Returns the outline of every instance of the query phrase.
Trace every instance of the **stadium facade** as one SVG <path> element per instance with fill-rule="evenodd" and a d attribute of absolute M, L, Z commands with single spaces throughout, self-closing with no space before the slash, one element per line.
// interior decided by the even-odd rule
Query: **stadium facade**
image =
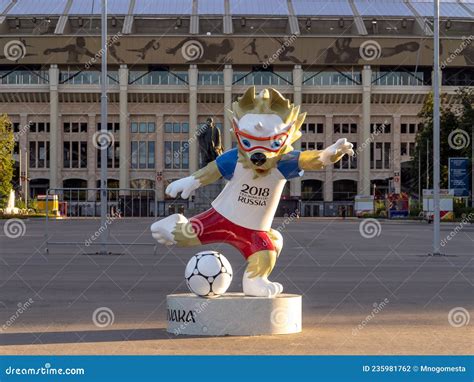
<path fill-rule="evenodd" d="M 301 179 L 292 181 L 285 193 L 286 201 L 301 201 L 302 215 L 334 214 L 336 204 L 351 204 L 355 195 L 403 191 L 406 178 L 403 173 L 404 163 L 410 161 L 415 148 L 415 135 L 422 126 L 417 115 L 431 89 L 433 53 L 432 2 L 379 0 L 258 0 L 109 0 L 109 106 L 108 129 L 113 141 L 108 153 L 109 187 L 156 189 L 158 200 L 166 202 L 164 191 L 168 182 L 187 175 L 199 167 L 196 131 L 209 115 L 213 117 L 222 131 L 223 146 L 227 149 L 234 145 L 225 111 L 248 86 L 274 87 L 298 104 L 308 113 L 300 145 L 301 150 L 325 147 L 341 137 L 346 137 L 357 146 L 357 155 L 323 171 L 305 173 Z M 99 180 L 99 151 L 94 143 L 100 123 L 100 0 L 0 0 L 0 111 L 8 114 L 15 126 L 17 143 L 15 151 L 21 191 L 32 196 L 45 193 L 46 189 L 66 187 L 96 188 Z M 441 34 L 442 92 L 451 98 L 460 86 L 474 86 L 474 1 L 464 0 L 441 2 Z"/>

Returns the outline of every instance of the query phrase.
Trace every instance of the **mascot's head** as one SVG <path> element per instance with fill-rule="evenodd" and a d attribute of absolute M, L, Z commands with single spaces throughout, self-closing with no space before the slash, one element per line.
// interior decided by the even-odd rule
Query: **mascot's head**
<path fill-rule="evenodd" d="M 246 168 L 250 168 L 258 175 L 266 175 L 277 163 L 283 155 L 293 150 L 292 143 L 301 137 L 300 128 L 307 113 L 299 114 L 299 107 L 292 104 L 276 90 L 272 88 L 264 89 L 256 96 L 255 87 L 251 87 L 236 101 L 232 105 L 232 111 L 231 115 L 233 130 L 238 143 L 239 155 L 239 160 Z"/>

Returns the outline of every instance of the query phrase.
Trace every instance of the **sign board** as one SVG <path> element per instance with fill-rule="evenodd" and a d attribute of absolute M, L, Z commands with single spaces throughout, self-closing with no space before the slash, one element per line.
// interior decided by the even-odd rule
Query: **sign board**
<path fill-rule="evenodd" d="M 370 214 L 374 212 L 374 196 L 372 195 L 356 195 L 355 198 L 355 205 L 354 207 L 356 216 L 360 217 L 364 215 L 365 214 Z"/>
<path fill-rule="evenodd" d="M 440 189 L 440 218 L 443 220 L 452 220 L 454 216 L 453 212 L 454 190 Z M 423 189 L 423 211 L 426 216 L 432 216 L 434 210 L 433 189 Z"/>
<path fill-rule="evenodd" d="M 470 194 L 470 183 L 469 162 L 469 158 L 455 157 L 449 157 L 449 164 L 448 179 L 449 189 L 454 190 L 454 195 L 460 197 L 468 197 Z"/>

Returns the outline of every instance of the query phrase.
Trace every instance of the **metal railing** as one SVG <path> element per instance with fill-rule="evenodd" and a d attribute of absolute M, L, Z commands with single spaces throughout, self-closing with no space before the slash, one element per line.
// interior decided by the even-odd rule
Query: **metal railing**
<path fill-rule="evenodd" d="M 49 245 L 71 245 L 82 246 L 101 245 L 100 240 L 68 241 L 59 241 L 51 240 L 50 224 L 51 220 L 89 218 L 97 221 L 101 218 L 100 188 L 57 188 L 53 189 L 48 189 L 44 199 L 46 219 L 45 230 L 46 253 L 49 253 Z M 101 234 L 114 221 L 125 218 L 156 218 L 158 214 L 158 210 L 157 195 L 155 189 L 129 189 L 107 188 L 107 216 L 108 222 L 105 227 L 100 226 L 97 230 Z M 146 243 L 134 241 L 128 242 L 110 241 L 106 245 L 115 246 L 153 246 L 156 253 L 156 243 Z M 67 232 L 60 237 L 67 237 Z"/>

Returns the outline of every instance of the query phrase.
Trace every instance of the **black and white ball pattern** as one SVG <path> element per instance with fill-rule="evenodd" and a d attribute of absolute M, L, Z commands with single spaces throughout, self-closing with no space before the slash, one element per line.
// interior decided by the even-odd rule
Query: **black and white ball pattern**
<path fill-rule="evenodd" d="M 185 275 L 186 283 L 190 291 L 199 296 L 211 298 L 224 294 L 230 286 L 232 279 L 232 267 L 228 260 L 220 253 L 213 251 L 203 251 L 193 256 L 189 261 L 185 270 Z"/>

